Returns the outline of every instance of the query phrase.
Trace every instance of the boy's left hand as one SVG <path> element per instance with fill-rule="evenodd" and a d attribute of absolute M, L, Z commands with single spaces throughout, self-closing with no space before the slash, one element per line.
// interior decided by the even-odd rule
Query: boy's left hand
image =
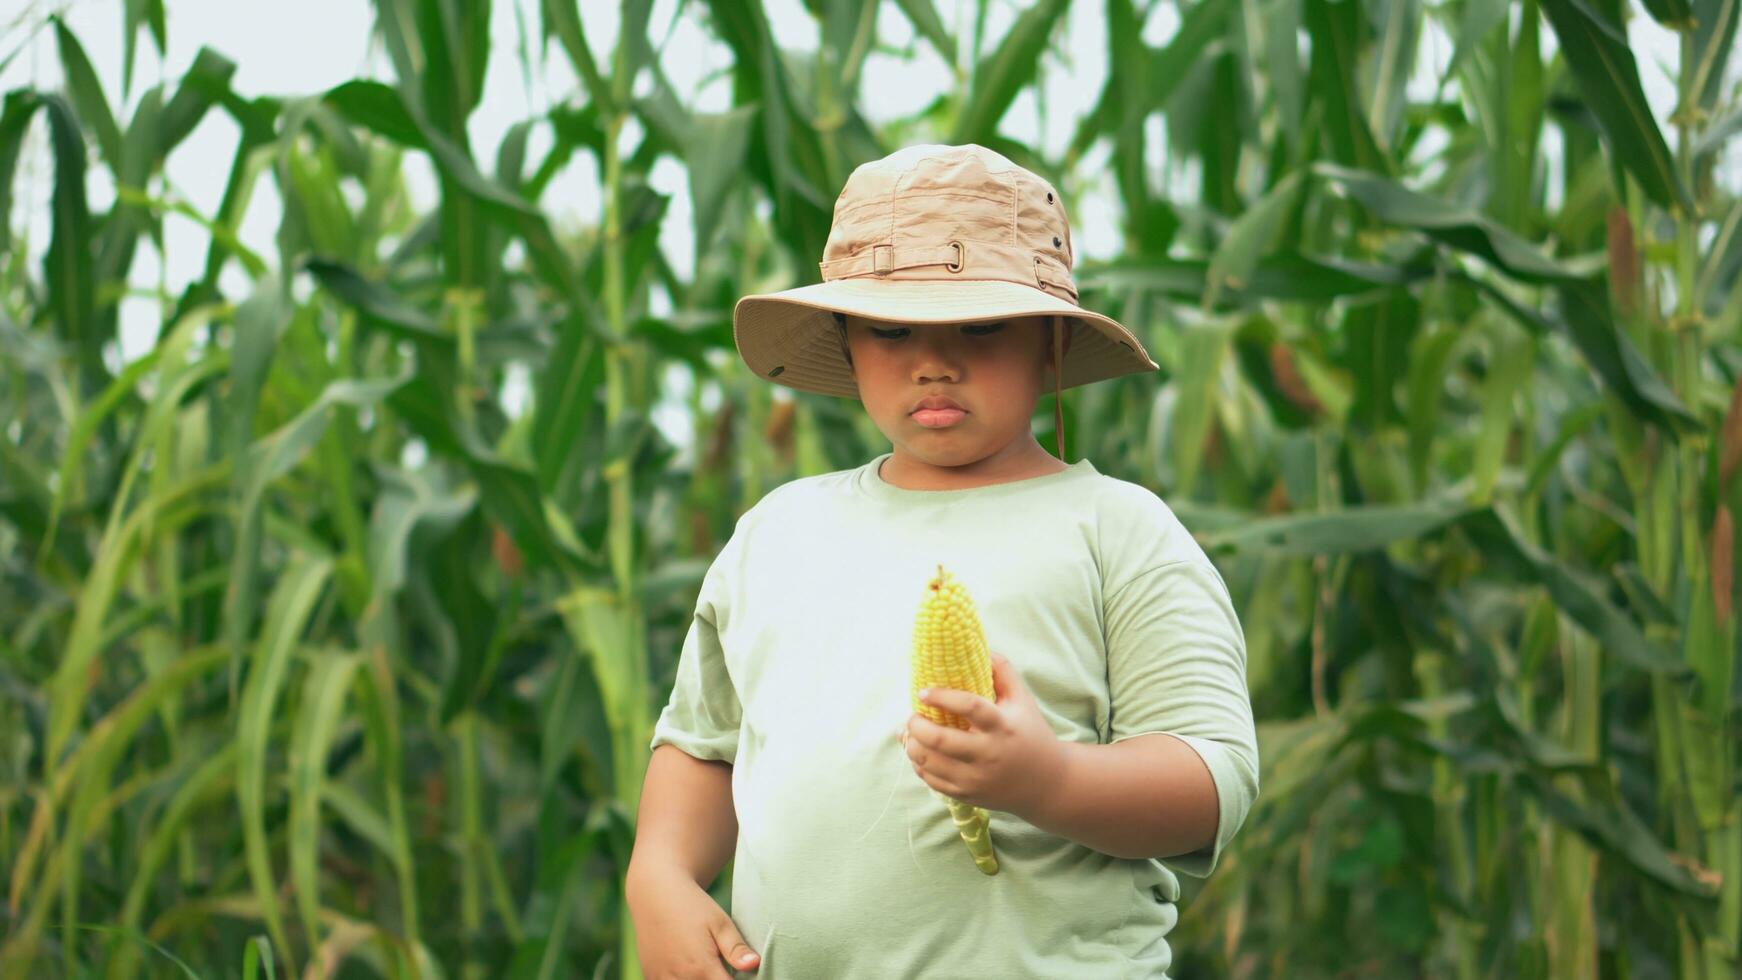
<path fill-rule="evenodd" d="M 967 691 L 934 687 L 922 702 L 967 719 L 970 731 L 937 724 L 915 712 L 899 736 L 918 776 L 935 790 L 963 803 L 1023 815 L 1042 795 L 1055 792 L 1064 762 L 1064 748 L 1014 667 L 1001 654 L 991 652 L 996 703 Z"/>

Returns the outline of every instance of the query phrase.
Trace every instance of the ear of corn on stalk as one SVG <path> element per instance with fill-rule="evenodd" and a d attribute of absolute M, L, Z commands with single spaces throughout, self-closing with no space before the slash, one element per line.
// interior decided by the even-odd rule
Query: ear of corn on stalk
<path fill-rule="evenodd" d="M 911 697 L 918 712 L 937 724 L 970 730 L 967 719 L 920 701 L 917 693 L 924 688 L 950 688 L 976 693 L 995 702 L 990 654 L 976 609 L 965 588 L 939 564 L 937 575 L 930 580 L 914 626 Z M 987 810 L 958 801 L 932 790 L 945 803 L 977 867 L 986 875 L 996 875 L 998 866 L 991 839 Z"/>

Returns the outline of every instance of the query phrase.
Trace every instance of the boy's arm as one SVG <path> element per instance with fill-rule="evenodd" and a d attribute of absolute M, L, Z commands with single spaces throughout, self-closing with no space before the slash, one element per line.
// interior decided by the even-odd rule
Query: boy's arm
<path fill-rule="evenodd" d="M 734 854 L 738 831 L 732 792 L 732 765 L 723 762 L 696 759 L 675 746 L 663 743 L 653 751 L 644 782 L 633 849 L 625 887 L 632 887 L 649 876 L 657 878 L 676 873 L 694 880 L 702 888 L 707 889 Z"/>
<path fill-rule="evenodd" d="M 1028 812 L 1016 814 L 1035 826 L 1111 856 L 1131 859 L 1164 858 L 1193 852 L 1214 845 L 1219 821 L 1218 794 L 1209 769 L 1197 752 L 1182 740 L 1162 732 L 1109 744 L 1059 743 L 1062 753 L 1058 776 Z"/>
<path fill-rule="evenodd" d="M 1109 592 L 1105 606 L 1110 714 L 1103 736 L 1108 744 L 1073 743 L 1071 751 L 1088 761 L 1070 768 L 1071 783 L 1104 800 L 1102 809 L 1086 818 L 1092 822 L 1108 810 L 1123 811 L 1130 817 L 1131 854 L 1163 859 L 1175 872 L 1207 878 L 1253 806 L 1259 790 L 1257 737 L 1247 685 L 1245 639 L 1229 592 L 1213 564 L 1189 537 L 1183 539 L 1187 557 L 1162 561 Z M 1207 820 L 1206 804 L 1213 804 L 1214 820 Z"/>

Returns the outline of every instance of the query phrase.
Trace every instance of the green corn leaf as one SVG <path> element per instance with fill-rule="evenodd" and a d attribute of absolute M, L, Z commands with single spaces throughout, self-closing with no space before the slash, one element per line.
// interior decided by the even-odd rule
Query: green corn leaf
<path fill-rule="evenodd" d="M 303 268 L 313 274 L 321 285 L 354 307 L 370 321 L 390 332 L 409 339 L 450 349 L 455 339 L 444 330 L 436 319 L 423 311 L 405 303 L 389 289 L 366 280 L 352 267 L 334 259 L 311 256 L 303 261 Z"/>
<path fill-rule="evenodd" d="M 100 426 L 128 396 L 134 395 L 141 379 L 157 366 L 159 351 L 152 351 L 128 365 L 108 387 L 81 412 L 69 430 L 58 473 L 58 490 L 53 497 L 43 538 L 43 551 L 52 551 L 62 514 L 66 510 L 71 497 L 83 484 L 81 477 L 83 463 L 88 449 Z M 83 504 L 83 500 L 70 502 L 76 505 Z"/>
<path fill-rule="evenodd" d="M 1510 332 L 1494 336 L 1487 368 L 1488 373 L 1480 393 L 1481 417 L 1472 455 L 1473 501 L 1485 503 L 1491 500 L 1505 461 L 1509 437 L 1513 430 L 1516 400 L 1526 386 L 1535 367 L 1537 350 L 1534 338 L 1528 335 L 1520 337 Z"/>
<path fill-rule="evenodd" d="M 1383 222 L 1413 228 L 1446 245 L 1480 256 L 1522 281 L 1544 283 L 1584 279 L 1590 274 L 1586 269 L 1546 256 L 1513 232 L 1476 213 L 1410 189 L 1381 176 L 1326 163 L 1315 164 L 1314 171 L 1334 183 Z"/>
<path fill-rule="evenodd" d="M 1283 177 L 1253 206 L 1238 217 L 1211 257 L 1202 304 L 1206 312 L 1213 307 L 1224 289 L 1245 289 L 1262 254 L 1269 251 L 1288 214 L 1293 211 L 1304 188 L 1302 174 L 1295 172 Z"/>
<path fill-rule="evenodd" d="M 116 171 L 117 200 L 106 221 L 102 223 L 93 243 L 94 265 L 92 272 L 96 282 L 119 284 L 128 279 L 140 235 L 149 234 L 156 249 L 161 253 L 163 245 L 160 219 L 138 203 L 131 192 L 145 187 L 154 171 L 161 167 L 162 87 L 153 85 L 141 96 L 122 141 L 121 152 Z M 106 298 L 95 306 L 94 332 L 101 338 L 117 337 L 119 304 Z"/>
<path fill-rule="evenodd" d="M 1349 507 L 1326 513 L 1309 513 L 1251 519 L 1230 527 L 1194 534 L 1205 551 L 1235 551 L 1259 549 L 1280 554 L 1300 556 L 1364 551 L 1424 536 L 1463 519 L 1479 508 L 1450 495 L 1414 504 Z M 1182 522 L 1191 509 L 1181 510 Z M 1201 523 L 1187 521 L 1197 528 Z"/>
<path fill-rule="evenodd" d="M 1378 21 L 1370 73 L 1372 79 L 1367 111 L 1369 129 L 1385 135 L 1387 145 L 1397 145 L 1396 133 L 1407 101 L 1406 91 L 1420 44 L 1422 21 L 1422 5 L 1416 0 L 1400 0 L 1378 5 Z"/>
<path fill-rule="evenodd" d="M 33 114 L 42 103 L 37 94 L 27 89 L 16 89 L 6 94 L 0 116 L 0 213 L 10 215 L 13 193 L 13 185 L 22 143 Z M 0 259 L 4 259 L 9 253 L 11 245 L 11 221 L 0 221 Z"/>
<path fill-rule="evenodd" d="M 269 367 L 280 340 L 290 323 L 290 313 L 275 277 L 263 279 L 252 296 L 238 307 L 233 322 L 233 340 L 230 366 L 231 383 L 225 410 L 226 442 L 232 457 L 240 456 L 252 441 L 257 406 Z"/>
<path fill-rule="evenodd" d="M 1742 131 L 1742 109 L 1739 109 L 1721 120 L 1710 125 L 1695 144 L 1692 153 L 1693 159 L 1697 163 L 1720 149 L 1737 133 Z"/>
<path fill-rule="evenodd" d="M 1039 0 L 1022 12 L 996 49 L 978 64 L 975 70 L 967 101 L 956 121 L 949 142 L 955 144 L 982 141 L 993 135 L 999 122 L 1022 89 L 1033 83 L 1037 76 L 1039 59 L 1057 22 L 1068 6 L 1068 0 Z"/>
<path fill-rule="evenodd" d="M 1224 285 L 1217 310 L 1255 306 L 1259 300 L 1316 302 L 1377 292 L 1387 287 L 1407 285 L 1433 276 L 1432 266 L 1414 259 L 1394 265 L 1380 265 L 1327 256 L 1313 256 L 1282 250 L 1258 259 L 1241 288 Z M 1181 301 L 1197 303 L 1208 292 L 1209 262 L 1201 259 L 1158 258 L 1087 264 L 1076 273 L 1079 285 L 1085 289 L 1108 290 L 1118 293 L 1159 292 Z"/>
<path fill-rule="evenodd" d="M 1224 33 L 1228 0 L 1202 0 L 1183 12 L 1181 26 L 1165 47 L 1158 50 L 1145 47 L 1142 54 L 1148 63 L 1141 69 L 1143 85 L 1138 88 L 1129 84 L 1129 76 L 1111 71 L 1094 108 L 1078 123 L 1066 153 L 1067 160 L 1074 160 L 1083 154 L 1096 139 L 1118 132 L 1129 111 L 1141 118 L 1165 105 L 1191 69 L 1207 51 L 1213 51 Z M 1134 104 L 1128 111 L 1127 100 Z M 1109 37 L 1110 46 L 1117 40 Z"/>
<path fill-rule="evenodd" d="M 562 472 L 573 465 L 575 456 L 572 450 L 587 428 L 604 382 L 605 361 L 603 349 L 592 331 L 570 327 L 561 331 L 554 351 L 535 383 L 536 404 L 533 425 L 533 446 L 538 465 L 539 486 L 546 493 L 553 493 L 561 483 Z"/>
<path fill-rule="evenodd" d="M 480 701 L 491 678 L 497 658 L 518 613 L 517 600 L 501 600 L 501 609 L 479 585 L 477 578 L 478 555 L 485 550 L 488 535 L 481 521 L 466 521 L 427 554 L 419 569 L 425 594 L 440 597 L 439 609 L 430 611 L 443 622 L 434 631 L 452 654 L 444 658 L 454 666 L 445 680 L 439 716 L 444 726 L 452 722 L 460 712 Z"/>
<path fill-rule="evenodd" d="M 1607 312 L 1606 301 L 1599 289 L 1587 283 L 1568 283 L 1560 288 L 1562 314 L 1552 317 L 1521 305 L 1503 290 L 1488 282 L 1459 274 L 1454 277 L 1471 285 L 1505 312 L 1539 333 L 1558 332 L 1572 341 L 1593 368 L 1637 414 L 1677 434 L 1700 431 L 1704 426 L 1681 402 L 1645 360 L 1624 331 Z"/>
<path fill-rule="evenodd" d="M 202 46 L 162 112 L 162 122 L 153 130 L 157 139 L 152 158 L 160 160 L 183 142 L 196 128 L 213 105 L 223 103 L 245 128 L 270 125 L 270 107 L 244 104 L 231 88 L 231 81 L 237 69 L 235 64 L 212 49 Z"/>
<path fill-rule="evenodd" d="M 756 110 L 756 106 L 740 106 L 723 113 L 696 113 L 684 153 L 688 164 L 690 190 L 694 213 L 694 260 L 699 268 L 703 256 L 711 250 L 719 223 L 729 195 L 740 186 Z"/>
<path fill-rule="evenodd" d="M 897 5 L 911 23 L 916 33 L 926 39 L 934 48 L 946 65 L 955 65 L 957 58 L 957 42 L 949 33 L 939 16 L 932 0 L 897 0 Z"/>
<path fill-rule="evenodd" d="M 287 956 L 290 948 L 278 904 L 278 887 L 269 856 L 265 821 L 267 749 L 271 724 L 295 647 L 332 570 L 332 560 L 295 555 L 274 589 L 260 636 L 252 657 L 247 686 L 238 713 L 237 727 L 239 747 L 237 793 L 249 878 L 271 935 Z"/>
<path fill-rule="evenodd" d="M 1519 783 L 1538 799 L 1550 817 L 1572 829 L 1599 850 L 1615 857 L 1658 884 L 1685 895 L 1708 900 L 1715 898 L 1714 891 L 1670 859 L 1670 853 L 1643 822 L 1619 796 L 1605 804 L 1580 803 L 1559 791 L 1546 779 L 1538 777 Z"/>
<path fill-rule="evenodd" d="M 400 94 L 385 83 L 368 80 L 353 79 L 327 90 L 322 97 L 323 101 L 350 121 L 408 148 L 427 150 L 428 145 L 417 125 L 405 108 Z"/>
<path fill-rule="evenodd" d="M 422 529 L 432 535 L 446 537 L 458 523 L 477 506 L 477 494 L 469 488 L 446 491 L 435 481 L 436 473 L 423 470 L 409 471 L 385 467 L 381 472 L 382 490 L 371 516 L 369 546 L 371 578 L 380 594 L 393 595 L 403 589 L 411 560 L 410 543 L 412 535 Z"/>
<path fill-rule="evenodd" d="M 1521 537 L 1496 509 L 1484 508 L 1464 516 L 1459 523 L 1496 570 L 1535 582 L 1545 587 L 1558 606 L 1602 644 L 1604 650 L 1639 670 L 1684 678 L 1689 672 L 1688 666 L 1647 639 L 1636 624 L 1561 562 Z"/>
<path fill-rule="evenodd" d="M 363 724 L 368 743 L 381 760 L 379 774 L 385 807 L 390 847 L 386 850 L 402 893 L 401 932 L 414 950 L 419 949 L 419 914 L 415 888 L 416 874 L 403 794 L 403 742 L 401 731 L 403 720 L 396 689 L 399 680 L 389 668 L 387 650 L 392 641 L 392 603 L 374 602 L 359 631 L 368 647 L 359 699 Z M 336 808 L 342 808 L 344 801 L 329 793 Z M 382 596 L 379 588 L 373 595 Z"/>
<path fill-rule="evenodd" d="M 1188 330 L 1181 340 L 1175 380 L 1168 386 L 1177 394 L 1163 423 L 1154 427 L 1155 439 L 1163 447 L 1172 469 L 1171 478 L 1166 481 L 1175 495 L 1184 496 L 1191 494 L 1202 464 L 1203 452 L 1213 421 L 1218 382 L 1230 337 L 1230 330 L 1221 327 L 1203 326 Z"/>
<path fill-rule="evenodd" d="M 1528 498 L 1540 493 L 1544 483 L 1554 471 L 1566 449 L 1599 418 L 1604 408 L 1600 403 L 1592 403 L 1567 414 L 1563 419 L 1554 440 L 1541 450 L 1532 464 L 1521 495 Z"/>
<path fill-rule="evenodd" d="M 1498 73 L 1502 80 L 1491 87 L 1495 103 L 1487 112 L 1502 128 L 1488 157 L 1493 171 L 1493 202 L 1488 210 L 1489 216 L 1510 227 L 1528 227 L 1539 156 L 1538 150 L 1545 121 L 1545 99 L 1544 72 L 1540 50 L 1539 25 L 1532 3 L 1522 9 L 1517 34 Z"/>
<path fill-rule="evenodd" d="M 1467 0 L 1462 6 L 1462 13 L 1458 25 L 1452 58 L 1448 63 L 1445 74 L 1447 78 L 1456 77 L 1466 61 L 1492 30 L 1505 22 L 1508 9 L 1513 5 L 1508 0 Z"/>
<path fill-rule="evenodd" d="M 1336 160 L 1346 165 L 1386 175 L 1394 171 L 1389 156 L 1380 148 L 1364 111 L 1357 73 L 1361 60 L 1366 28 L 1359 4 L 1353 0 L 1306 0 L 1306 26 L 1313 43 L 1309 72 L 1310 93 L 1318 99 L 1324 130 Z"/>
<path fill-rule="evenodd" d="M 124 929 L 138 930 L 148 891 L 156 879 L 157 872 L 170 857 L 171 850 L 186 831 L 196 811 L 234 793 L 235 771 L 239 753 L 235 741 L 227 741 L 199 763 L 198 767 L 177 786 L 173 795 L 151 827 L 141 847 L 122 907 L 120 923 Z M 116 955 L 122 972 L 129 968 L 137 953 L 131 948 L 122 948 Z M 222 658 L 213 655 L 214 666 Z"/>
<path fill-rule="evenodd" d="M 1413 485 L 1419 488 L 1428 486 L 1435 437 L 1442 423 L 1441 408 L 1445 387 L 1442 382 L 1458 346 L 1470 336 L 1466 331 L 1443 325 L 1436 329 L 1418 334 L 1411 348 L 1407 382 L 1407 424 L 1409 435 L 1409 456 Z"/>
<path fill-rule="evenodd" d="M 232 573 L 223 601 L 223 635 L 234 656 L 229 680 L 233 690 L 245 637 L 251 632 L 257 600 L 256 582 L 260 572 L 264 519 L 264 494 L 269 484 L 291 471 L 321 439 L 336 405 L 363 407 L 377 404 L 408 383 L 412 375 L 408 372 L 396 378 L 373 380 L 336 380 L 326 386 L 316 400 L 290 422 L 249 447 L 249 451 L 237 460 L 235 483 L 238 500 L 236 542 L 231 560 Z"/>
<path fill-rule="evenodd" d="M 1140 18 L 1130 0 L 1112 0 L 1108 4 L 1109 87 L 1102 92 L 1105 100 L 1116 80 L 1123 83 L 1123 90 L 1128 96 L 1117 99 L 1117 112 L 1103 122 L 1113 137 L 1115 170 L 1124 211 L 1126 241 L 1146 242 L 1165 228 L 1165 223 L 1149 221 L 1151 206 L 1145 135 L 1143 129 L 1148 107 L 1136 94 L 1150 91 L 1145 75 L 1149 60 L 1149 48 L 1142 42 Z M 1153 254 L 1165 251 L 1165 243 L 1151 241 L 1142 246 L 1143 253 Z"/>
<path fill-rule="evenodd" d="M 858 0 L 823 0 L 822 41 L 836 68 L 835 84 L 842 96 L 852 97 L 856 94 L 861 68 L 877 37 L 877 17 L 881 4 L 862 2 Z"/>
<path fill-rule="evenodd" d="M 293 728 L 294 734 L 289 750 L 289 793 L 288 856 L 296 902 L 311 950 L 321 946 L 319 878 L 317 864 L 320 839 L 320 809 L 327 786 L 326 768 L 331 745 L 359 661 L 356 656 L 333 651 L 323 651 L 312 656 Z"/>
<path fill-rule="evenodd" d="M 548 800 L 555 791 L 562 770 L 578 753 L 602 770 L 611 756 L 612 736 L 607 722 L 603 694 L 585 656 L 563 656 L 555 668 L 553 680 L 539 696 L 540 746 L 538 776 L 538 796 Z"/>
<path fill-rule="evenodd" d="M 1694 14 L 1689 0 L 1643 0 L 1645 6 L 1655 20 L 1667 27 L 1680 31 L 1693 29 L 1695 22 Z"/>
<path fill-rule="evenodd" d="M 93 227 L 85 193 L 85 146 L 74 112 L 61 95 L 39 95 L 49 121 L 56 176 L 52 202 L 51 237 L 44 263 L 49 302 L 60 338 L 80 355 L 84 392 L 98 391 L 109 380 L 100 356 L 101 345 L 106 338 L 99 336 L 93 307 L 97 284 L 94 280 Z"/>
<path fill-rule="evenodd" d="M 555 35 L 587 92 L 592 107 L 599 112 L 610 112 L 613 105 L 611 89 L 598 67 L 586 40 L 579 14 L 579 5 L 569 0 L 541 0 L 540 7 L 544 36 Z"/>
<path fill-rule="evenodd" d="M 821 189 L 823 183 L 836 184 L 846 176 L 823 173 L 823 149 L 814 121 L 794 102 L 801 89 L 794 83 L 760 6 L 727 0 L 710 0 L 709 9 L 715 28 L 734 52 L 735 105 L 757 104 L 762 138 L 751 141 L 750 167 L 765 184 L 774 203 L 776 225 L 794 248 L 806 254 L 821 255 L 830 227 L 834 192 Z"/>
<path fill-rule="evenodd" d="M 207 377 L 222 371 L 226 361 L 221 351 L 188 364 L 182 363 L 194 330 L 207 316 L 196 316 L 176 325 L 162 350 L 159 386 L 148 407 L 136 447 L 128 459 L 95 554 L 91 571 L 79 584 L 77 609 L 64 652 L 54 672 L 51 688 L 47 749 L 49 759 L 57 759 L 78 721 L 92 681 L 88 669 L 99 653 L 98 646 L 110 608 L 127 570 L 138 558 L 140 541 L 160 515 L 184 504 L 184 498 L 196 499 L 225 478 L 229 461 L 207 467 L 132 506 L 132 490 L 150 446 L 156 445 L 164 428 L 176 420 L 175 410 L 187 393 Z"/>
<path fill-rule="evenodd" d="M 373 804 L 343 782 L 329 781 L 323 784 L 321 802 L 332 810 L 350 829 L 372 845 L 391 861 L 395 856 L 394 835 L 387 819 Z"/>
<path fill-rule="evenodd" d="M 1394 391 L 1398 381 L 1407 375 L 1409 349 L 1422 325 L 1421 305 L 1407 289 L 1393 289 L 1385 292 L 1374 302 L 1351 306 L 1345 325 L 1347 343 L 1345 363 L 1353 372 L 1355 393 L 1350 409 L 1351 416 L 1370 432 L 1379 432 L 1403 420 Z"/>
<path fill-rule="evenodd" d="M 1695 59 L 1692 66 L 1683 66 L 1683 72 L 1691 71 L 1687 90 L 1695 93 L 1697 104 L 1709 112 L 1715 107 L 1722 93 L 1722 84 L 1729 60 L 1734 53 L 1738 24 L 1742 19 L 1742 0 L 1693 0 L 1693 15 L 1696 22 L 1693 32 Z"/>
<path fill-rule="evenodd" d="M 509 190 L 518 190 L 522 185 L 527 145 L 534 120 L 522 120 L 510 126 L 501 143 L 498 151 L 496 180 Z"/>
<path fill-rule="evenodd" d="M 58 872 L 89 843 L 82 838 L 97 803 L 97 795 L 108 791 L 112 773 L 142 726 L 168 700 L 223 662 L 225 651 L 204 646 L 187 651 L 137 687 L 91 727 L 91 737 L 82 742 L 48 777 L 47 798 L 40 801 L 39 816 L 71 796 L 66 815 L 65 840 L 45 870 L 31 897 L 31 911 L 22 928 L 24 936 L 35 936 L 42 924 L 42 911 L 56 899 L 56 890 L 65 884 L 69 889 L 77 886 L 78 875 Z M 13 892 L 15 906 L 23 882 L 33 874 L 39 839 L 32 835 L 13 869 Z M 62 899 L 66 928 L 73 928 L 72 915 L 77 903 L 76 892 L 69 891 Z"/>
<path fill-rule="evenodd" d="M 287 210 L 293 211 L 307 238 L 309 250 L 317 254 L 352 260 L 356 240 L 354 219 L 339 189 L 338 174 L 333 173 L 325 153 L 308 154 L 293 141 L 286 145 L 289 183 L 286 187 Z"/>
<path fill-rule="evenodd" d="M 122 90 L 123 98 L 130 92 L 132 72 L 135 59 L 135 47 L 139 30 L 143 27 L 148 27 L 160 57 L 165 53 L 166 47 L 165 13 L 163 0 L 124 0 L 124 28 L 122 38 L 124 48 Z"/>
<path fill-rule="evenodd" d="M 1742 265 L 1742 197 L 1738 197 L 1720 221 L 1697 280 L 1696 295 L 1707 296 L 1710 309 L 1719 309 L 1725 298 L 1733 295 Z"/>
<path fill-rule="evenodd" d="M 1541 7 L 1560 41 L 1561 49 L 1586 103 L 1600 123 L 1609 152 L 1633 175 L 1647 195 L 1659 205 L 1692 214 L 1693 202 L 1675 168 L 1674 161 L 1646 101 L 1624 25 L 1617 25 L 1579 0 L 1542 0 Z"/>
<path fill-rule="evenodd" d="M 101 84 L 82 46 L 60 17 L 52 16 L 68 91 L 80 119 L 95 132 L 102 157 L 115 172 L 120 169 L 121 145 L 120 131 L 103 92 Z"/>
<path fill-rule="evenodd" d="M 558 608 L 570 638 L 597 685 L 614 744 L 620 739 L 646 741 L 642 734 L 651 728 L 646 697 L 646 673 L 635 668 L 641 661 L 639 624 L 629 617 L 627 609 L 612 592 L 581 587 L 558 601 Z M 625 800 L 637 795 L 635 786 L 624 785 L 629 774 L 620 771 L 615 774 Z"/>

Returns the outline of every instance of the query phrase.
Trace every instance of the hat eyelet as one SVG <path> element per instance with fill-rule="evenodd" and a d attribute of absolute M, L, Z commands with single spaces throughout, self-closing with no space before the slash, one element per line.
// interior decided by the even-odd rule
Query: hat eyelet
<path fill-rule="evenodd" d="M 1062 240 L 1058 236 L 1054 236 L 1052 240 L 1054 248 L 1062 247 Z"/>
<path fill-rule="evenodd" d="M 1047 191 L 1047 202 L 1050 204 L 1054 203 L 1054 195 L 1051 191 Z"/>
<path fill-rule="evenodd" d="M 956 259 L 954 263 L 946 263 L 946 268 L 952 273 L 960 273 L 964 267 L 965 249 L 962 243 L 958 240 L 952 240 L 948 244 L 956 249 Z"/>
<path fill-rule="evenodd" d="M 769 372 L 769 377 L 774 377 L 778 376 L 784 372 L 785 368 L 784 366 L 777 366 Z"/>

